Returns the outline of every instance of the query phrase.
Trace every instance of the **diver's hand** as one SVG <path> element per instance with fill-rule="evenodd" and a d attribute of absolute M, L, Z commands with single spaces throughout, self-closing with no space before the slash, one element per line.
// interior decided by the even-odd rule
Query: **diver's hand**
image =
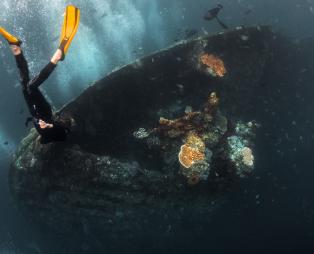
<path fill-rule="evenodd" d="M 52 128 L 53 126 L 53 124 L 46 123 L 46 122 L 40 119 L 39 120 L 39 125 L 41 129 Z"/>

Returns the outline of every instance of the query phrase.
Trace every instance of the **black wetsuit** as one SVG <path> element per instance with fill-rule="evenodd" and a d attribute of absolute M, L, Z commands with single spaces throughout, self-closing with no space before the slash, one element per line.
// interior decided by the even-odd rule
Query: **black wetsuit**
<path fill-rule="evenodd" d="M 15 56 L 18 69 L 20 73 L 20 81 L 22 85 L 23 94 L 27 104 L 32 117 L 33 122 L 36 129 L 41 136 L 40 143 L 47 143 L 57 141 L 65 141 L 68 133 L 69 129 L 64 126 L 61 122 L 55 121 L 53 115 L 51 106 L 43 95 L 39 89 L 39 86 L 47 79 L 54 69 L 55 69 L 56 65 L 50 62 L 46 65 L 36 77 L 30 80 L 29 76 L 29 72 L 28 65 L 23 53 L 19 54 L 20 55 Z M 53 128 L 49 128 L 41 129 L 39 125 L 39 118 L 47 123 L 53 124 Z"/>

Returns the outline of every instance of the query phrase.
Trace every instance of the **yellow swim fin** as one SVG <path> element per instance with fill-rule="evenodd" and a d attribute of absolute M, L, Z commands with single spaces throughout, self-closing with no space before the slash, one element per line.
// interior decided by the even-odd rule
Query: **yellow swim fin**
<path fill-rule="evenodd" d="M 10 45 L 15 45 L 19 46 L 21 45 L 21 41 L 17 38 L 12 35 L 8 32 L 2 27 L 0 25 L 0 34 L 7 40 Z"/>
<path fill-rule="evenodd" d="M 80 10 L 76 7 L 73 5 L 68 5 L 65 12 L 61 35 L 59 49 L 63 50 L 63 55 L 61 61 L 64 60 L 65 56 L 72 41 L 77 31 L 80 20 Z"/>

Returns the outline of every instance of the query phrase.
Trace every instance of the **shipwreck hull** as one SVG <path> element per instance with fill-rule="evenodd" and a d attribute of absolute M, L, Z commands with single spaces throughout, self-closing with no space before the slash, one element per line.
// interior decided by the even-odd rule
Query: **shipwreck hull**
<path fill-rule="evenodd" d="M 45 145 L 39 144 L 34 129 L 22 142 L 12 161 L 9 179 L 11 191 L 19 207 L 35 221 L 48 226 L 63 234 L 78 232 L 92 239 L 109 239 L 134 238 L 142 234 L 158 234 L 168 236 L 181 227 L 183 221 L 187 224 L 203 224 L 210 220 L 213 212 L 223 201 L 223 194 L 228 188 L 230 181 L 213 182 L 205 181 L 195 186 L 189 186 L 181 174 L 179 161 L 168 167 L 159 157 L 147 152 L 142 143 L 135 139 L 133 133 L 140 128 L 150 129 L 157 126 L 160 117 L 173 119 L 181 116 L 187 105 L 199 111 L 210 93 L 214 91 L 218 93 L 220 100 L 220 111 L 232 120 L 258 120 L 255 114 L 257 100 L 263 90 L 261 82 L 265 69 L 273 54 L 273 34 L 268 27 L 240 28 L 230 32 L 184 42 L 141 59 L 114 72 L 89 87 L 77 98 L 61 109 L 61 114 L 69 114 L 75 119 L 75 126 L 68 142 Z M 217 55 L 225 63 L 226 75 L 222 78 L 213 77 L 200 67 L 200 56 L 205 53 Z M 175 153 L 172 158 L 178 158 Z"/>
<path fill-rule="evenodd" d="M 254 116 L 253 110 L 249 106 L 255 101 L 257 93 L 262 89 L 259 84 L 267 62 L 272 54 L 271 43 L 273 35 L 267 27 L 255 27 L 248 29 L 242 29 L 192 41 L 186 41 L 177 45 L 141 59 L 130 65 L 125 66 L 92 85 L 80 96 L 64 107 L 63 111 L 71 114 L 77 122 L 77 128 L 72 143 L 76 143 L 88 151 L 99 153 L 104 153 L 116 146 L 121 145 L 125 148 L 125 140 L 134 129 L 149 125 L 156 125 L 159 119 L 158 110 L 180 104 L 184 107 L 189 105 L 196 109 L 201 108 L 210 91 L 218 91 L 222 101 L 220 107 L 227 110 L 230 115 L 243 116 L 243 111 L 249 112 Z M 199 56 L 205 52 L 219 56 L 225 62 L 227 74 L 223 79 L 213 78 L 205 72 L 199 69 Z"/>

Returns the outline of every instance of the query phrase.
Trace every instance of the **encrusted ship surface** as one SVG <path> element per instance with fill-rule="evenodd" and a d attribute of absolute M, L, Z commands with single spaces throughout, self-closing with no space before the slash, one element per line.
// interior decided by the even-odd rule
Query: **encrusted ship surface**
<path fill-rule="evenodd" d="M 37 140 L 38 135 L 34 130 L 24 139 L 14 157 L 9 178 L 11 191 L 19 207 L 37 223 L 44 224 L 64 234 L 79 231 L 92 238 L 131 238 L 142 232 L 168 235 L 184 221 L 196 224 L 211 220 L 211 214 L 223 200 L 223 193 L 229 190 L 240 179 L 251 175 L 254 170 L 254 138 L 261 121 L 256 114 L 256 102 L 266 95 L 261 84 L 267 66 L 272 59 L 274 50 L 274 35 L 270 27 L 241 28 L 228 32 L 179 43 L 172 47 L 143 58 L 114 72 L 90 86 L 77 98 L 61 109 L 60 113 L 71 115 L 76 122 L 68 142 L 42 145 Z"/>

